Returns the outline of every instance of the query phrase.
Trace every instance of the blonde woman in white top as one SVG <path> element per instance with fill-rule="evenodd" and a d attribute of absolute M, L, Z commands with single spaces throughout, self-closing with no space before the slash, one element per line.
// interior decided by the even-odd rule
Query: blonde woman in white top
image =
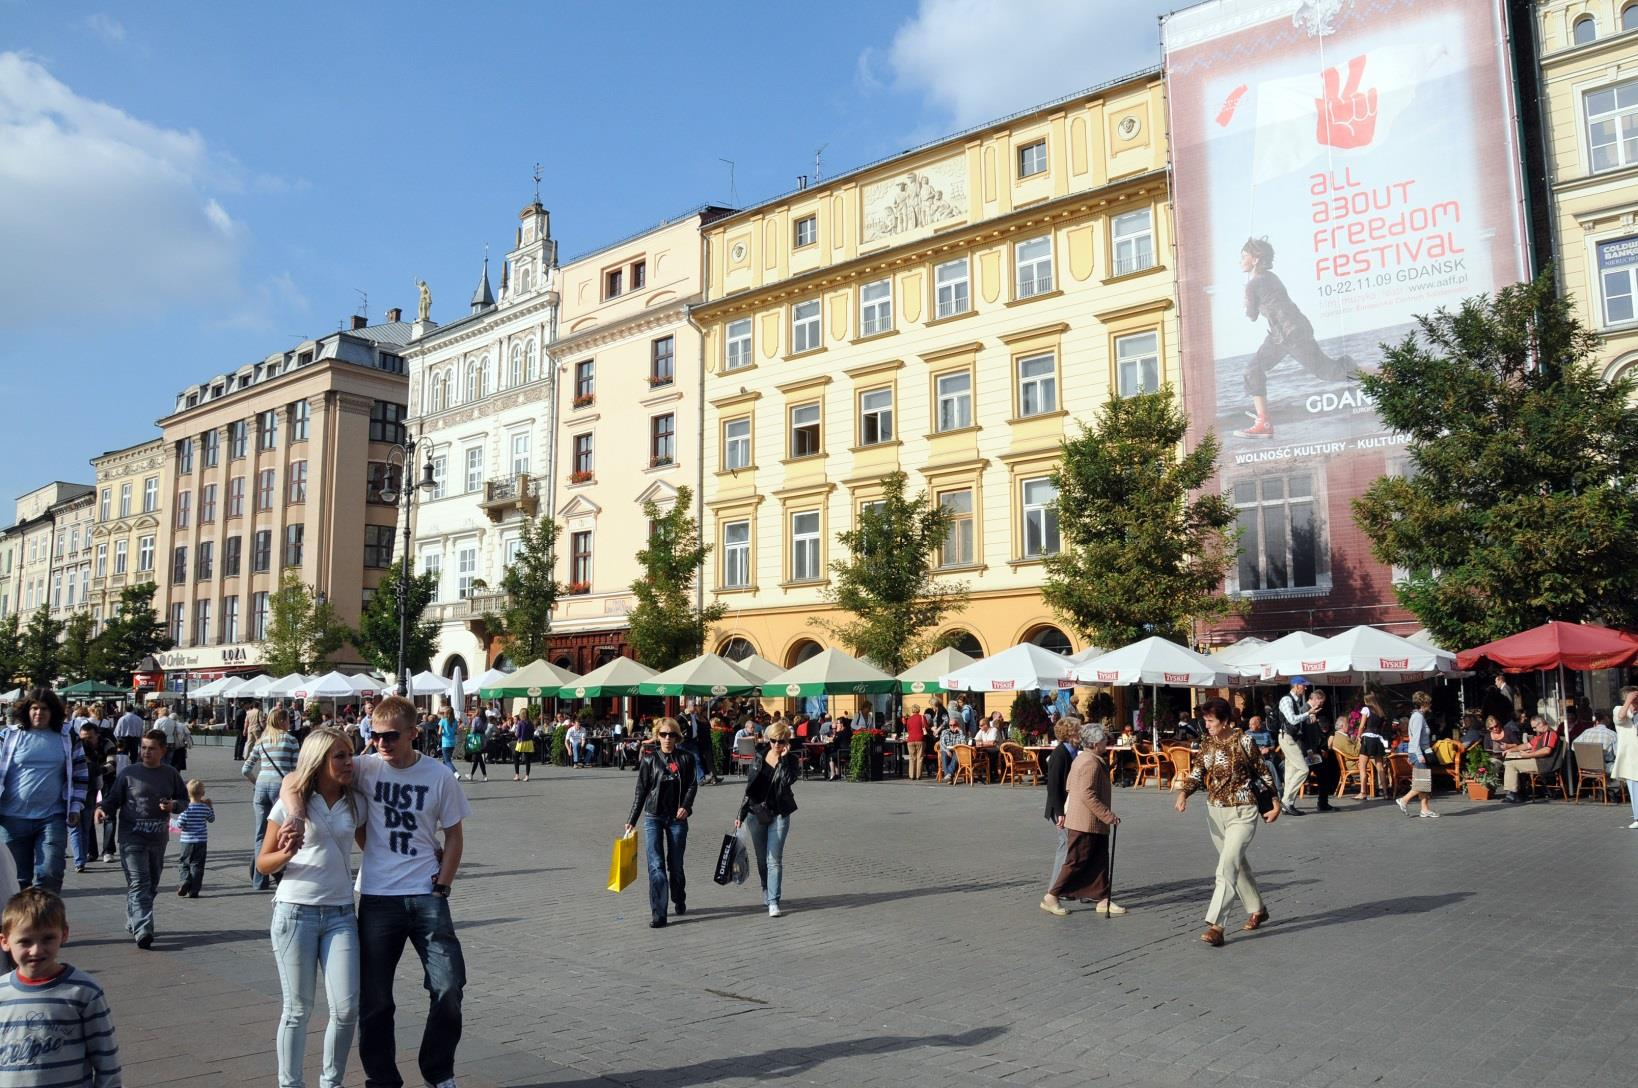
<path fill-rule="evenodd" d="M 306 813 L 299 847 L 294 826 L 286 834 L 284 802 L 274 804 L 255 866 L 262 874 L 285 873 L 274 896 L 271 938 L 283 990 L 282 1013 L 276 1037 L 280 1088 L 301 1088 L 307 1022 L 312 1009 L 318 970 L 323 969 L 330 1016 L 325 1038 L 320 1088 L 340 1088 L 359 1016 L 359 946 L 350 863 L 357 829 L 365 826 L 367 801 L 356 786 L 351 742 L 340 730 L 318 729 L 302 743 L 292 776 L 294 787 L 304 799 Z"/>
<path fill-rule="evenodd" d="M 1627 686 L 1619 690 L 1620 703 L 1614 708 L 1612 718 L 1616 735 L 1616 753 L 1611 776 L 1624 780 L 1634 817 L 1628 829 L 1638 829 L 1638 687 Z"/>

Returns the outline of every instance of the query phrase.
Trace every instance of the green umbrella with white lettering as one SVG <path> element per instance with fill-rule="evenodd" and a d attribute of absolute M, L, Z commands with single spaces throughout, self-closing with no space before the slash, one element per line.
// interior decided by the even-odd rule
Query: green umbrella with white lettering
<path fill-rule="evenodd" d="M 890 693 L 898 690 L 899 680 L 869 663 L 853 657 L 840 650 L 832 648 L 822 651 L 761 685 L 761 692 L 764 697 L 804 697 L 824 695 L 861 695 Z"/>
<path fill-rule="evenodd" d="M 494 685 L 480 688 L 479 695 L 486 699 L 509 698 L 538 698 L 555 695 L 564 685 L 571 685 L 580 679 L 577 675 L 542 659 L 537 660 L 505 676 L 502 680 Z"/>
<path fill-rule="evenodd" d="M 718 696 L 753 693 L 759 685 L 730 661 L 715 654 L 707 653 L 641 682 L 638 689 L 641 694 L 673 697 L 685 695 L 706 695 Z"/>
<path fill-rule="evenodd" d="M 973 663 L 976 659 L 952 647 L 944 647 L 897 676 L 903 694 L 934 694 L 944 690 L 939 683 L 941 677 Z"/>
<path fill-rule="evenodd" d="M 632 659 L 621 656 L 614 658 L 574 682 L 563 685 L 555 694 L 562 698 L 585 699 L 639 694 L 640 684 L 658 675 L 654 670 Z"/>
<path fill-rule="evenodd" d="M 61 695 L 73 696 L 103 697 L 129 695 L 129 689 L 114 686 L 94 680 L 85 680 L 62 689 Z"/>

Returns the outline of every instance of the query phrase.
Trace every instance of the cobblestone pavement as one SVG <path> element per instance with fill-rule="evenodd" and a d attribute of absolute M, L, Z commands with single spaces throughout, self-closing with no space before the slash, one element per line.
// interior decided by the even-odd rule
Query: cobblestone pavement
<path fill-rule="evenodd" d="M 1638 894 L 1626 806 L 1550 804 L 1510 807 L 1443 799 L 1441 820 L 1405 820 L 1390 802 L 1344 802 L 1341 813 L 1288 819 L 1259 833 L 1251 853 L 1274 921 L 1216 951 L 1196 941 L 1214 866 L 1201 803 L 1179 816 L 1159 790 L 1117 790 L 1116 895 L 1133 913 L 1113 920 L 1082 910 L 1058 919 L 1036 909 L 1054 847 L 1038 788 L 803 783 L 787 851 L 786 918 L 767 919 L 752 887 L 717 887 L 709 875 L 740 793 L 734 785 L 702 789 L 691 831 L 689 914 L 662 931 L 648 929 L 643 878 L 619 897 L 604 891 L 608 852 L 630 802 L 630 773 L 552 769 L 524 785 L 503 774 L 472 785 L 467 860 L 451 901 L 470 971 L 458 1073 L 464 1086 L 744 1085 L 763 1082 L 952 1087 L 1010 1085 L 1443 1086 L 1625 1083 L 1638 1015 L 1638 952 L 1624 927 Z M 141 953 L 124 936 L 119 869 L 99 864 L 66 884 L 73 937 L 64 958 L 100 977 L 113 1003 L 129 1085 L 272 1084 L 279 987 L 267 940 L 269 897 L 248 890 L 249 794 L 223 749 L 195 749 L 193 773 L 204 776 L 218 805 L 204 899 L 161 897 L 156 948 Z M 408 954 L 397 985 L 400 1044 L 415 1043 L 423 1000 L 418 962 Z M 323 1008 L 311 1023 L 307 1083 L 316 1084 Z M 411 1048 L 401 1058 L 408 1085 L 419 1084 Z M 347 1084 L 364 1083 L 354 1054 Z"/>

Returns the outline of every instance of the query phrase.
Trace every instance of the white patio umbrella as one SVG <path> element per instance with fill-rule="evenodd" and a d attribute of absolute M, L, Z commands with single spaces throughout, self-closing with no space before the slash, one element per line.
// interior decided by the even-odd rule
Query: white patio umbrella
<path fill-rule="evenodd" d="M 457 666 L 453 669 L 448 683 L 447 692 L 452 713 L 458 717 L 463 712 L 466 689 L 463 683 L 463 675 L 461 667 Z"/>
<path fill-rule="evenodd" d="M 1099 647 L 1089 645 L 1084 649 L 1065 656 L 1066 660 L 1072 667 L 1087 663 L 1105 654 L 1109 651 Z"/>
<path fill-rule="evenodd" d="M 232 692 L 231 697 L 237 699 L 261 698 L 267 684 L 272 683 L 273 677 L 263 673 L 245 680 Z"/>
<path fill-rule="evenodd" d="M 349 674 L 347 678 L 352 687 L 355 694 L 372 698 L 383 690 L 382 682 L 368 673 Z"/>
<path fill-rule="evenodd" d="M 1023 643 L 939 677 L 939 685 L 949 691 L 1004 692 L 1051 690 L 1074 687 L 1076 682 L 1070 674 L 1071 667 L 1065 657 L 1032 643 Z"/>
<path fill-rule="evenodd" d="M 309 679 L 298 672 L 268 682 L 262 685 L 260 693 L 263 698 L 296 697 L 304 697 Z"/>
<path fill-rule="evenodd" d="M 1272 668 L 1274 675 L 1285 677 L 1299 676 L 1321 685 L 1357 685 L 1370 682 L 1386 685 L 1417 682 L 1436 676 L 1458 674 L 1455 655 L 1370 626 L 1360 625 L 1331 638 L 1273 661 L 1264 669 Z"/>
<path fill-rule="evenodd" d="M 1217 650 L 1210 655 L 1215 660 L 1236 667 L 1254 665 L 1269 644 L 1266 640 L 1252 636 L 1247 636 L 1230 645 Z"/>
<path fill-rule="evenodd" d="M 349 677 L 338 671 L 333 671 L 313 679 L 302 689 L 291 694 L 298 696 L 325 699 L 352 699 L 357 693 Z"/>
<path fill-rule="evenodd" d="M 15 688 L 0 695 L 0 704 L 8 704 L 14 702 L 22 696 L 22 688 Z"/>
<path fill-rule="evenodd" d="M 899 674 L 897 678 L 900 682 L 902 693 L 909 694 L 935 693 L 941 691 L 940 678 L 972 664 L 977 660 L 954 647 L 944 647 Z"/>
<path fill-rule="evenodd" d="M 1155 635 L 1110 652 L 1073 668 L 1074 678 L 1085 684 L 1138 685 L 1199 688 L 1224 687 L 1239 676 L 1238 669 Z"/>
<path fill-rule="evenodd" d="M 205 684 L 191 692 L 190 697 L 196 699 L 203 699 L 217 697 L 221 692 L 223 687 L 229 678 L 223 677 Z"/>
<path fill-rule="evenodd" d="M 1238 663 L 1246 675 L 1250 684 L 1276 682 L 1279 674 L 1273 671 L 1274 662 L 1298 654 L 1324 641 L 1322 637 L 1303 631 L 1295 631 L 1267 644 L 1256 653 L 1248 653 L 1245 660 Z"/>
<path fill-rule="evenodd" d="M 505 670 L 498 668 L 491 668 L 483 673 L 467 686 L 472 690 L 480 692 L 489 688 L 498 688 L 506 685 L 509 678 L 515 670 Z"/>
<path fill-rule="evenodd" d="M 428 695 L 447 694 L 449 689 L 449 680 L 429 671 L 423 671 L 412 675 L 408 685 L 408 692 L 411 697 Z"/>

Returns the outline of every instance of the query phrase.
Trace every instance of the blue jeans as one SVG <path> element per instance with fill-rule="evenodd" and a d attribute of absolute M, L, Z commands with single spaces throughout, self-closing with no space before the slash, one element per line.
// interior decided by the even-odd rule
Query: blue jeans
<path fill-rule="evenodd" d="M 957 769 L 957 758 L 954 751 L 940 751 L 943 768 L 943 773 L 946 780 L 953 780 L 955 774 Z"/>
<path fill-rule="evenodd" d="M 686 904 L 686 888 L 684 861 L 688 829 L 688 822 L 645 814 L 644 821 L 648 871 L 649 897 L 652 917 L 657 920 L 666 918 L 668 900 L 681 906 Z"/>
<path fill-rule="evenodd" d="M 1638 780 L 1626 780 L 1626 786 L 1630 804 L 1632 808 L 1634 821 L 1638 821 Z"/>
<path fill-rule="evenodd" d="M 587 760 L 588 744 L 582 740 L 581 742 L 569 742 L 569 746 L 572 764 L 577 765 L 584 764 Z"/>
<path fill-rule="evenodd" d="M 276 1036 L 279 1088 L 301 1088 L 307 1024 L 313 1007 L 317 973 L 322 967 L 330 1016 L 325 1035 L 320 1088 L 340 1088 L 359 1015 L 360 970 L 358 925 L 352 905 L 322 906 L 275 902 L 269 931 L 283 991 L 282 1012 Z"/>
<path fill-rule="evenodd" d="M 360 895 L 358 909 L 360 977 L 359 1053 L 368 1088 L 401 1088 L 404 1082 L 397 1068 L 393 989 L 394 977 L 406 940 L 414 946 L 424 968 L 423 985 L 429 994 L 429 1007 L 418 1058 L 419 1073 L 429 1085 L 453 1078 L 455 1053 L 462 1031 L 462 999 L 466 976 L 463 956 L 445 898 L 430 893 L 406 896 Z"/>
<path fill-rule="evenodd" d="M 705 778 L 704 761 L 698 744 L 693 741 L 686 741 L 681 744 L 682 749 L 691 753 L 695 757 L 696 771 L 696 783 L 703 783 Z"/>
<path fill-rule="evenodd" d="M 208 844 L 204 842 L 185 842 L 180 844 L 178 868 L 179 888 L 196 897 L 201 890 L 208 849 Z"/>
<path fill-rule="evenodd" d="M 453 773 L 459 774 L 454 760 L 454 746 L 447 747 L 441 747 L 441 759 L 444 764 Z"/>
<path fill-rule="evenodd" d="M 95 806 L 89 799 L 82 813 L 68 826 L 68 836 L 74 865 L 79 868 L 98 858 L 101 854 L 97 849 L 97 830 L 94 820 Z"/>
<path fill-rule="evenodd" d="M 775 816 L 771 823 L 764 825 L 753 812 L 746 817 L 756 858 L 758 873 L 764 892 L 765 902 L 769 905 L 779 905 L 782 889 L 782 855 L 790 824 L 790 815 Z"/>
<path fill-rule="evenodd" d="M 277 780 L 267 780 L 259 778 L 254 787 L 253 798 L 253 813 L 255 820 L 255 831 L 250 858 L 250 877 L 251 887 L 256 890 L 266 890 L 272 886 L 273 882 L 270 876 L 259 873 L 255 867 L 255 859 L 259 853 L 263 842 L 270 813 L 277 801 L 281 782 Z"/>
<path fill-rule="evenodd" d="M 20 889 L 35 886 L 55 894 L 61 894 L 65 864 L 65 847 L 68 831 L 66 814 L 42 818 L 0 816 L 0 841 L 4 841 L 13 855 Z"/>
<path fill-rule="evenodd" d="M 155 841 L 141 840 L 128 840 L 120 843 L 120 856 L 127 884 L 127 930 L 140 938 L 144 933 L 151 935 L 154 930 L 154 896 L 162 876 L 168 840 L 161 837 Z"/>

